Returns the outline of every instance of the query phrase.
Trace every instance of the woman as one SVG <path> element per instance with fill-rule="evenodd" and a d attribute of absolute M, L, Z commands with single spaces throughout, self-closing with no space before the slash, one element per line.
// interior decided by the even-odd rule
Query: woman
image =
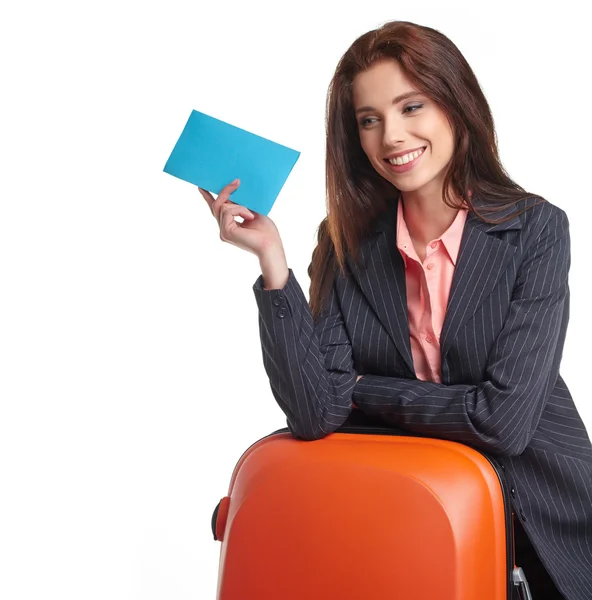
<path fill-rule="evenodd" d="M 201 190 L 220 226 L 220 238 L 258 255 L 262 272 L 253 287 L 258 306 L 263 359 L 273 392 L 294 435 L 307 441 L 322 438 L 352 419 L 379 420 L 410 432 L 462 442 L 495 456 L 507 475 L 516 517 L 516 561 L 526 573 L 534 599 L 589 600 L 592 596 L 592 444 L 559 370 L 569 313 L 568 273 L 570 264 L 569 222 L 564 210 L 514 184 L 499 161 L 492 115 L 475 75 L 455 45 L 438 31 L 406 22 L 391 22 L 358 38 L 340 60 L 329 89 L 326 164 L 328 216 L 322 221 L 310 268 L 310 306 L 285 257 L 280 236 L 272 221 L 228 200 L 240 182 L 227 185 L 216 198 Z"/>

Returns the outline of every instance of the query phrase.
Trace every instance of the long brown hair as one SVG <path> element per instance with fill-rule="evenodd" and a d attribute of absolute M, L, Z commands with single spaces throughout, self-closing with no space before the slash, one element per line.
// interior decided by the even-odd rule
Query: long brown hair
<path fill-rule="evenodd" d="M 459 209 L 464 201 L 470 211 L 487 223 L 503 222 L 525 211 L 516 212 L 498 221 L 489 219 L 476 210 L 471 200 L 477 197 L 485 201 L 484 208 L 488 212 L 515 204 L 524 199 L 534 197 L 545 203 L 545 198 L 527 192 L 510 178 L 500 162 L 494 123 L 488 103 L 470 66 L 453 42 L 437 30 L 405 21 L 392 21 L 359 37 L 340 59 L 328 90 L 326 112 L 326 191 L 327 215 L 318 228 L 318 240 L 308 272 L 311 279 L 309 304 L 315 321 L 319 315 L 338 269 L 345 273 L 345 256 L 347 252 L 357 261 L 360 242 L 374 221 L 399 195 L 399 190 L 377 173 L 362 149 L 353 107 L 353 83 L 355 76 L 382 59 L 396 60 L 407 79 L 431 99 L 444 111 L 454 131 L 456 149 L 444 179 L 443 200 L 450 207 Z"/>

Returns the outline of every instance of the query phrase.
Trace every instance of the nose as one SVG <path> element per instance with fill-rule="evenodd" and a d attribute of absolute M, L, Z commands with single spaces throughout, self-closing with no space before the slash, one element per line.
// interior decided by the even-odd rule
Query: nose
<path fill-rule="evenodd" d="M 385 116 L 384 120 L 383 137 L 382 143 L 385 148 L 392 148 L 403 144 L 404 140 L 404 126 L 401 121 L 395 117 L 389 116 Z"/>

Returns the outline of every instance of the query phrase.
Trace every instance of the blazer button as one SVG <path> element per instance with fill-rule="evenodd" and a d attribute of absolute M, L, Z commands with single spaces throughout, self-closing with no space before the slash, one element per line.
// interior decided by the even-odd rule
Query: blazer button
<path fill-rule="evenodd" d="M 512 485 L 510 492 L 513 498 L 515 498 L 515 489 Z"/>
<path fill-rule="evenodd" d="M 277 315 L 280 318 L 285 318 L 286 315 L 288 311 L 287 310 L 285 307 L 283 307 L 279 309 L 278 308 Z"/>
<path fill-rule="evenodd" d="M 284 296 L 282 295 L 277 295 L 275 299 L 274 298 L 273 303 L 276 307 L 281 305 L 284 299 Z"/>
<path fill-rule="evenodd" d="M 523 510 L 521 508 L 520 510 L 520 516 L 524 522 L 525 520 L 526 522 L 526 516 Z"/>

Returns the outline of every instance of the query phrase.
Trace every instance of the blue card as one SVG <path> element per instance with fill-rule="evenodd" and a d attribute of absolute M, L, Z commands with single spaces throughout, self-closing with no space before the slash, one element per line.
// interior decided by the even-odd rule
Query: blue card
<path fill-rule="evenodd" d="M 231 201 L 264 215 L 268 214 L 300 155 L 297 151 L 197 111 L 193 110 L 183 130 L 164 167 L 165 172 L 216 194 L 235 179 L 240 179 L 240 187 L 229 196 Z"/>

